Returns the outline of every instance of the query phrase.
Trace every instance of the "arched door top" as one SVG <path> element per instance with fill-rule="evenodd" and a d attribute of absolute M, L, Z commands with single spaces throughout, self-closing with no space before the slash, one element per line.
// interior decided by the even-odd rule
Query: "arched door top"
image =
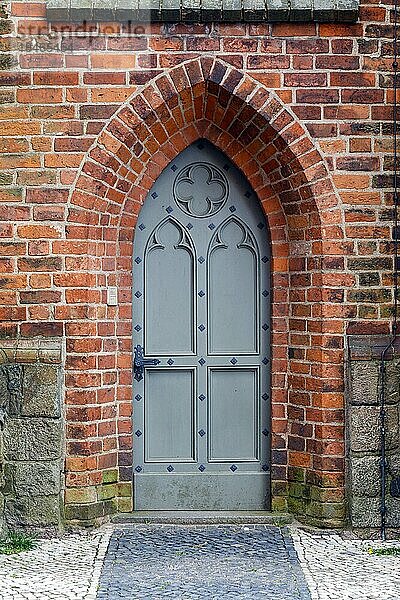
<path fill-rule="evenodd" d="M 269 506 L 270 399 L 269 250 L 266 222 L 256 195 L 247 181 L 227 157 L 206 140 L 200 140 L 186 149 L 166 167 L 151 189 L 140 213 L 134 247 L 134 343 L 143 349 L 146 364 L 141 378 L 137 378 L 134 391 L 134 481 L 136 509 L 196 509 L 200 510 L 231 509 L 263 509 Z"/>

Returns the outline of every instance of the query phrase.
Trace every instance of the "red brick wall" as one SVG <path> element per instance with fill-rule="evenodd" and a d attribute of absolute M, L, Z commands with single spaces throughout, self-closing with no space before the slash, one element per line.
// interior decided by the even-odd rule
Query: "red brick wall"
<path fill-rule="evenodd" d="M 345 334 L 388 333 L 392 296 L 391 217 L 392 81 L 392 35 L 390 2 L 362 1 L 360 22 L 354 25 L 305 24 L 249 25 L 153 25 L 122 27 L 117 24 L 88 24 L 85 29 L 46 22 L 44 2 L 12 3 L 12 33 L 3 28 L 2 49 L 9 51 L 0 71 L 0 167 L 2 171 L 0 195 L 0 329 L 2 337 L 65 336 L 66 476 L 67 516 L 91 519 L 112 511 L 117 497 L 119 510 L 130 509 L 131 453 L 131 366 L 132 362 L 131 295 L 131 262 L 135 223 L 141 203 L 162 168 L 181 150 L 198 137 L 208 137 L 244 171 L 262 202 L 271 230 L 273 262 L 273 487 L 275 508 L 288 508 L 313 520 L 337 525 L 344 517 L 344 376 Z M 106 285 L 119 286 L 119 308 L 106 305 Z"/>

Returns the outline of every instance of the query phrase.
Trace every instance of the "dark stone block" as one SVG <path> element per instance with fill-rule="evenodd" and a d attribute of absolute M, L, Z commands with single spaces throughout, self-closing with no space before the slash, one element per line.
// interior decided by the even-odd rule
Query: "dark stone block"
<path fill-rule="evenodd" d="M 82 522 L 87 521 L 92 521 L 101 517 L 104 516 L 104 502 L 99 502 L 91 504 L 86 504 L 78 505 L 80 504 L 66 505 L 65 508 L 65 517 L 67 521 L 78 521 Z"/>
<path fill-rule="evenodd" d="M 5 520 L 10 527 L 21 526 L 42 527 L 55 526 L 59 527 L 61 524 L 61 507 L 59 494 L 51 496 L 37 496 L 33 498 L 28 497 L 15 499 L 6 499 L 5 508 Z"/>

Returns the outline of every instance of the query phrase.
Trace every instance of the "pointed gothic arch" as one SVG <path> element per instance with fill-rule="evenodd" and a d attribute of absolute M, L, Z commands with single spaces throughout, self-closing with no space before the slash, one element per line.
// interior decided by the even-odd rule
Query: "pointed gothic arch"
<path fill-rule="evenodd" d="M 102 356 L 112 355 L 114 360 L 97 363 L 99 387 L 95 393 L 106 419 L 115 420 L 115 442 L 93 444 L 98 457 L 96 470 L 119 465 L 121 481 L 129 481 L 131 472 L 129 412 L 132 351 L 131 326 L 131 269 L 133 236 L 139 209 L 152 185 L 165 166 L 196 139 L 206 138 L 225 153 L 247 178 L 262 204 L 270 230 L 272 248 L 273 288 L 273 394 L 272 403 L 273 425 L 272 453 L 275 506 L 281 507 L 286 500 L 295 512 L 328 522 L 340 521 L 343 516 L 343 503 L 334 501 L 343 492 L 344 478 L 343 439 L 333 443 L 323 424 L 340 423 L 343 408 L 342 339 L 343 327 L 342 314 L 329 289 L 329 269 L 336 270 L 334 258 L 343 254 L 341 209 L 326 165 L 304 126 L 279 97 L 249 75 L 216 58 L 208 56 L 186 62 L 157 77 L 134 94 L 109 121 L 90 150 L 81 168 L 70 197 L 67 240 L 89 257 L 96 257 L 97 285 L 103 289 L 101 307 L 91 307 L 90 293 L 83 300 L 99 330 L 109 336 L 102 346 Z M 106 307 L 106 285 L 118 285 L 120 299 L 118 307 Z M 70 397 L 77 397 L 72 371 L 67 375 L 67 390 L 75 388 Z M 298 499 L 299 482 L 302 486 L 302 497 Z"/>

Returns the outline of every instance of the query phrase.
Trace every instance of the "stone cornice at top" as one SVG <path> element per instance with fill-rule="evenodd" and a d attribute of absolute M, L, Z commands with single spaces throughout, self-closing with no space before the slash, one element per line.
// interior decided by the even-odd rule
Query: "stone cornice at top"
<path fill-rule="evenodd" d="M 317 22 L 348 23 L 357 22 L 359 10 L 359 0 L 47 0 L 47 17 L 50 22 L 95 22 L 99 21 L 114 22 L 190 22 Z"/>

